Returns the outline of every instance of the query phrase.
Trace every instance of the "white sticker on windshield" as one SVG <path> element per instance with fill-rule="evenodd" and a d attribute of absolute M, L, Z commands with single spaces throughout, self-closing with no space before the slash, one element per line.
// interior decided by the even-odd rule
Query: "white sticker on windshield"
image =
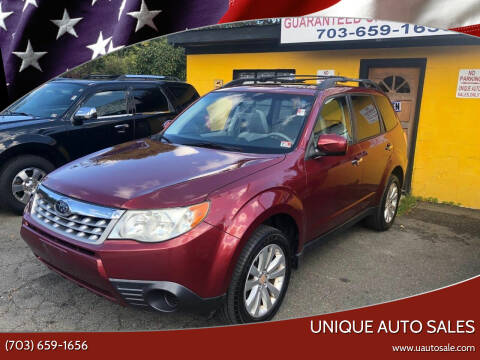
<path fill-rule="evenodd" d="M 305 116 L 306 112 L 306 109 L 302 109 L 300 107 L 297 111 L 297 116 Z"/>
<path fill-rule="evenodd" d="M 292 147 L 292 143 L 289 141 L 281 141 L 280 146 L 283 148 L 290 148 Z"/>

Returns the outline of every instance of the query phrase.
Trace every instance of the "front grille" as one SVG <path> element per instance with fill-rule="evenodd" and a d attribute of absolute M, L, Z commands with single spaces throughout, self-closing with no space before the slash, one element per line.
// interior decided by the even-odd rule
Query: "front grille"
<path fill-rule="evenodd" d="M 121 215 L 124 211 L 100 206 L 84 202 L 56 193 L 41 185 L 35 194 L 32 206 L 31 215 L 42 225 L 55 232 L 76 240 L 89 243 L 101 243 L 109 233 L 115 222 Z M 61 208 L 57 207 L 60 202 L 64 206 Z"/>

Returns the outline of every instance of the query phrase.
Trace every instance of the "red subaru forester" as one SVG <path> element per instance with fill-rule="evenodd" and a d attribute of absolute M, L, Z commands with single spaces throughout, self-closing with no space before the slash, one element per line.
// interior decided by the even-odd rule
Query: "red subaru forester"
<path fill-rule="evenodd" d="M 387 230 L 395 219 L 407 162 L 405 136 L 389 100 L 371 81 L 336 77 L 289 76 L 282 78 L 236 80 L 204 96 L 182 113 L 161 134 L 109 148 L 68 164 L 47 176 L 26 208 L 20 233 L 37 257 L 54 271 L 84 287 L 115 302 L 153 308 L 161 311 L 194 310 L 206 313 L 218 310 L 228 322 L 237 323 L 270 320 L 279 308 L 287 289 L 291 271 L 306 248 L 335 231 L 361 220 L 376 230 Z"/>

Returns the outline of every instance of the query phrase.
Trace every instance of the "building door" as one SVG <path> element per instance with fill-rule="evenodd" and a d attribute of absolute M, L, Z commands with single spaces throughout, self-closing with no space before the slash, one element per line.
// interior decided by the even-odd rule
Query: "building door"
<path fill-rule="evenodd" d="M 376 82 L 387 95 L 394 105 L 395 110 L 399 118 L 402 127 L 407 139 L 408 160 L 409 160 L 406 176 L 405 189 L 409 192 L 413 167 L 416 140 L 424 77 L 426 65 L 426 59 L 366 59 L 361 61 L 360 68 L 360 77 L 370 79 Z"/>
<path fill-rule="evenodd" d="M 395 67 L 387 68 L 373 67 L 369 69 L 368 78 L 376 82 L 388 96 L 394 105 L 395 110 L 398 116 L 403 129 L 407 138 L 408 152 L 410 152 L 413 125 L 416 107 L 416 102 L 418 91 L 420 68 L 401 68 Z"/>

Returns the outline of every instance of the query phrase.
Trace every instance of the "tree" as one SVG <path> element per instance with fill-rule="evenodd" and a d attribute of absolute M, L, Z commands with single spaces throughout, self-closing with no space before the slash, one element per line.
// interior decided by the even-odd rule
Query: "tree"
<path fill-rule="evenodd" d="M 184 48 L 179 47 L 175 47 L 167 43 L 166 38 L 156 40 L 152 40 L 133 45 L 104 56 L 84 64 L 63 74 L 64 77 L 83 78 L 90 74 L 101 74 L 112 75 L 129 74 L 158 75 L 175 76 L 182 80 L 186 79 L 186 61 Z"/>

